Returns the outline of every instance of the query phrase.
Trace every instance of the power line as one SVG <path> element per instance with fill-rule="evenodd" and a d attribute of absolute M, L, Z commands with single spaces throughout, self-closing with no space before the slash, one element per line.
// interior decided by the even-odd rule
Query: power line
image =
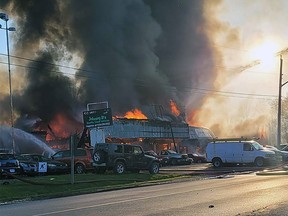
<path fill-rule="evenodd" d="M 10 55 L 11 58 L 13 58 L 29 61 L 37 63 L 43 63 L 48 65 L 55 66 L 63 68 L 70 69 L 78 71 L 81 71 L 89 73 L 95 73 L 95 71 L 83 69 L 74 67 L 61 65 L 48 62 L 36 60 L 31 59 L 17 56 Z M 0 53 L 0 55 L 5 56 L 7 56 L 7 54 Z"/>
<path fill-rule="evenodd" d="M 222 96 L 231 97 L 245 98 L 258 97 L 266 97 L 267 98 L 258 98 L 259 99 L 267 99 L 268 96 L 270 98 L 275 98 L 278 96 L 274 95 L 270 95 L 254 94 L 248 93 L 234 92 L 224 91 L 205 89 L 188 87 L 186 88 L 186 92 L 197 91 L 203 91 L 201 92 L 193 92 L 195 93 L 202 94 L 206 94 L 208 93 Z M 47 62 L 39 61 L 21 57 L 13 56 L 15 58 L 40 63 L 44 63 L 53 66 L 61 67 L 75 70 L 82 71 L 90 73 L 95 74 L 95 71 L 91 71 L 83 69 L 72 67 L 54 64 Z M 50 72 L 62 74 L 70 76 L 80 77 L 92 79 L 97 79 L 97 77 L 90 76 L 77 74 L 73 74 L 61 71 L 49 70 Z M 32 69 L 37 70 L 37 68 L 35 67 L 25 65 L 15 64 L 10 64 L 16 67 L 19 67 Z M 139 83 L 136 85 L 145 87 L 149 86 L 149 84 L 143 80 L 134 80 Z M 161 84 L 163 87 L 164 85 L 172 91 L 175 91 L 175 87 L 164 83 Z M 0 62 L 0 64 L 8 64 L 5 62 Z M 4 54 L 0 53 L 0 55 L 6 55 Z"/>

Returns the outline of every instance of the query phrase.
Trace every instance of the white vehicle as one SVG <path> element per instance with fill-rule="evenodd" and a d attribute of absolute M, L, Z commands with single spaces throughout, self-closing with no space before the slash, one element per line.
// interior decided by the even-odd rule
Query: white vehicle
<path fill-rule="evenodd" d="M 265 149 L 257 142 L 253 140 L 248 141 L 244 141 L 240 139 L 237 141 L 216 141 L 208 143 L 206 148 L 206 152 L 207 162 L 212 162 L 215 167 L 220 167 L 226 163 L 236 163 L 243 164 L 254 163 L 256 166 L 261 167 L 267 162 L 276 161 L 276 157 L 275 152 Z"/>

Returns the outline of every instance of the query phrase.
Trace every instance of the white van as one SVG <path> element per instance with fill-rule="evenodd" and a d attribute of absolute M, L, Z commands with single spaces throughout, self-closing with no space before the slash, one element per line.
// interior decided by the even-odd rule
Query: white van
<path fill-rule="evenodd" d="M 208 143 L 206 150 L 206 154 L 207 162 L 212 162 L 215 167 L 220 167 L 226 163 L 237 163 L 243 164 L 250 163 L 254 163 L 256 166 L 261 167 L 267 162 L 276 161 L 276 157 L 275 152 L 265 149 L 257 142 L 253 140 L 249 141 L 244 141 L 240 140 L 238 141 L 216 141 Z"/>

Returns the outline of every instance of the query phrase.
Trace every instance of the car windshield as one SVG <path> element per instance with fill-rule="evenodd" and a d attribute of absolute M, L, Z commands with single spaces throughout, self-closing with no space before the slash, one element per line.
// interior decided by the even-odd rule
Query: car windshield
<path fill-rule="evenodd" d="M 168 150 L 166 151 L 170 154 L 176 154 L 178 153 L 172 150 Z"/>
<path fill-rule="evenodd" d="M 257 150 L 263 150 L 264 148 L 257 142 L 252 142 L 253 147 Z"/>

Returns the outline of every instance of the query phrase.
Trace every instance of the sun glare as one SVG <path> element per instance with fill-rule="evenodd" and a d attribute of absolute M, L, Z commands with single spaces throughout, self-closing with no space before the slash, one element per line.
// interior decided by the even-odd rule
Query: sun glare
<path fill-rule="evenodd" d="M 251 59 L 255 59 L 260 60 L 260 64 L 266 68 L 266 69 L 274 67 L 274 64 L 278 46 L 272 41 L 267 41 L 255 47 L 249 52 L 250 56 Z"/>

